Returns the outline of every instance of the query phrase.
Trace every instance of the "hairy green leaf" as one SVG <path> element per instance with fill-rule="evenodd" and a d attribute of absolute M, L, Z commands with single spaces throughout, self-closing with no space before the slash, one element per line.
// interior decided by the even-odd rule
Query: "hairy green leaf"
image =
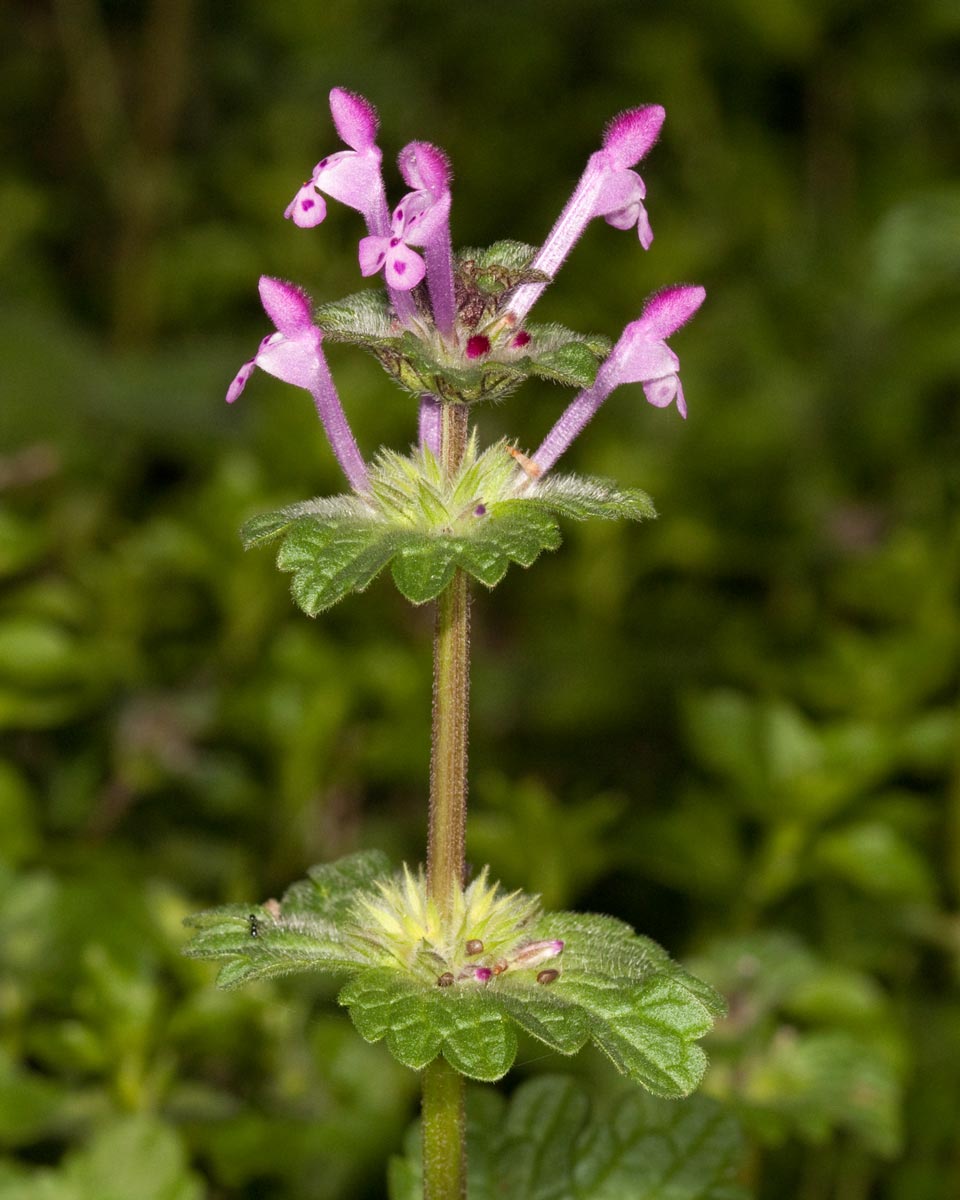
<path fill-rule="evenodd" d="M 293 525 L 278 553 L 277 562 L 280 569 L 294 573 L 291 588 L 297 604 L 312 616 L 330 607 L 350 592 L 363 591 L 389 561 L 395 551 L 396 543 L 389 526 L 372 520 L 323 522 L 307 518 Z"/>
<path fill-rule="evenodd" d="M 656 511 L 652 501 L 646 493 L 636 488 L 620 489 L 601 480 L 562 475 L 550 475 L 529 492 L 529 499 L 540 503 L 550 511 L 559 515 L 581 520 L 592 518 L 641 520 L 655 518 Z"/>
<path fill-rule="evenodd" d="M 330 340 L 364 344 L 375 342 L 390 343 L 398 340 L 392 329 L 393 322 L 388 297 L 383 289 L 367 289 L 361 292 L 318 306 L 315 312 L 316 323 Z"/>
<path fill-rule="evenodd" d="M 351 916 L 357 893 L 373 890 L 378 881 L 390 876 L 392 869 L 387 856 L 379 849 L 358 852 L 330 864 L 320 864 L 309 869 L 307 880 L 299 881 L 288 888 L 282 899 L 282 910 L 286 916 L 307 915 L 335 926 L 343 924 Z"/>
<path fill-rule="evenodd" d="M 337 973 L 355 970 L 367 961 L 352 935 L 351 915 L 358 896 L 374 888 L 378 879 L 389 876 L 389 863 L 379 851 L 365 851 L 333 863 L 312 868 L 307 879 L 291 885 L 280 902 L 270 901 L 263 905 L 227 905 L 193 915 L 185 922 L 196 931 L 183 951 L 188 957 L 226 961 L 217 979 L 219 986 L 229 990 L 255 980 L 277 977 L 307 970 L 319 970 Z"/>
<path fill-rule="evenodd" d="M 313 516 L 323 520 L 343 519 L 348 520 L 362 520 L 371 516 L 371 508 L 361 497 L 350 495 L 316 498 L 296 503 L 279 510 L 255 516 L 247 520 L 241 528 L 240 532 L 244 547 L 248 549 L 276 539 L 302 517 Z"/>
<path fill-rule="evenodd" d="M 624 1073 L 659 1096 L 688 1094 L 700 1080 L 706 1060 L 696 1043 L 724 1008 L 720 995 L 675 964 L 661 947 L 612 917 L 558 912 L 537 919 L 537 898 L 503 892 L 482 873 L 455 899 L 453 913 L 445 918 L 427 893 L 425 876 L 407 871 L 391 879 L 384 856 L 369 851 L 310 871 L 309 878 L 290 887 L 282 899 L 257 906 L 230 905 L 191 917 L 194 937 L 185 950 L 190 957 L 226 960 L 218 981 L 225 988 L 293 972 L 319 970 L 349 975 L 339 997 L 364 1039 L 383 1040 L 399 1062 L 419 1070 L 441 1052 L 459 1072 L 477 1080 L 496 1080 L 507 1071 L 517 1053 L 517 1026 L 560 1054 L 571 1055 L 591 1040 Z"/>
<path fill-rule="evenodd" d="M 461 1073 L 480 1081 L 493 1081 L 503 1076 L 512 1064 L 517 1049 L 516 1032 L 500 1016 L 483 991 L 424 986 L 388 968 L 363 972 L 343 988 L 338 999 L 348 1010 L 362 1037 L 374 1042 L 384 1038 L 392 1054 L 401 1062 L 416 1069 L 422 1068 L 440 1053 Z"/>
<path fill-rule="evenodd" d="M 655 515 L 650 498 L 637 489 L 621 490 L 603 481 L 561 475 L 534 483 L 518 468 L 505 442 L 496 443 L 480 453 L 473 435 L 456 478 L 445 481 L 438 462 L 428 449 L 406 457 L 389 450 L 381 451 L 371 471 L 371 493 L 368 497 L 344 496 L 306 501 L 248 520 L 242 532 L 247 547 L 281 537 L 277 566 L 293 574 L 292 591 L 297 603 L 312 617 L 351 592 L 363 590 L 388 563 L 397 589 L 416 605 L 435 598 L 448 584 L 458 567 L 489 588 L 498 584 L 512 563 L 529 567 L 543 550 L 555 550 L 562 540 L 556 517 L 642 520 Z"/>

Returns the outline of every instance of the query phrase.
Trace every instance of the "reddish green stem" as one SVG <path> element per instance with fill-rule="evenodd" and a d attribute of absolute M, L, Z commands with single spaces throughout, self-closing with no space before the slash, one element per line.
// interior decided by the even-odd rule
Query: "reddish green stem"
<path fill-rule="evenodd" d="M 438 598 L 434 645 L 434 672 L 428 854 L 427 859 L 428 891 L 442 912 L 447 912 L 455 889 L 463 886 L 464 876 L 469 695 L 469 596 L 466 576 L 458 568 L 450 584 Z M 441 464 L 448 479 L 456 473 L 462 460 L 467 438 L 467 407 L 447 404 L 443 408 L 441 432 Z"/>
<path fill-rule="evenodd" d="M 469 694 L 469 595 L 466 576 L 460 569 L 438 599 L 434 644 L 434 674 L 427 874 L 429 894 L 443 913 L 448 913 L 453 895 L 464 882 Z M 464 1104 L 464 1079 L 441 1057 L 426 1067 L 422 1079 L 422 1115 L 424 1200 L 466 1200 L 466 1126 Z M 454 477 L 460 466 L 467 442 L 468 412 L 465 406 L 443 404 L 439 458 L 446 478 Z"/>

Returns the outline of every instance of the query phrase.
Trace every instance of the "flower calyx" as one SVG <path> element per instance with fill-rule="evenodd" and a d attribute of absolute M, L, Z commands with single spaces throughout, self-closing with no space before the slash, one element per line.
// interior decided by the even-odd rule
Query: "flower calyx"
<path fill-rule="evenodd" d="M 372 290 L 319 306 L 314 318 L 328 340 L 356 345 L 370 352 L 403 389 L 419 398 L 428 393 L 442 402 L 464 404 L 502 400 L 530 376 L 576 388 L 590 387 L 611 345 L 603 336 L 576 333 L 557 324 L 518 326 L 499 312 L 503 297 L 520 281 L 544 278 L 528 266 L 536 250 L 520 243 L 503 241 L 484 249 L 467 249 L 456 256 L 453 275 L 456 316 L 446 336 L 433 322 L 420 288 L 409 293 L 417 305 L 418 317 L 411 329 L 399 324 L 388 295 Z M 394 228 L 402 232 L 390 238 L 367 237 L 361 244 L 361 260 L 369 274 L 384 269 L 394 290 L 406 286 L 395 278 L 396 267 L 402 265 L 405 278 L 422 279 L 425 261 L 411 248 L 398 218 L 403 203 L 394 215 Z M 410 210 L 405 209 L 401 222 L 410 221 Z"/>
<path fill-rule="evenodd" d="M 405 866 L 400 877 L 378 883 L 377 893 L 359 896 L 354 920 L 369 957 L 380 965 L 402 969 L 416 979 L 443 988 L 489 986 L 507 973 L 527 972 L 534 983 L 544 962 L 560 959 L 564 945 L 561 939 L 533 939 L 529 931 L 539 914 L 539 901 L 520 892 L 504 893 L 497 884 L 490 883 L 487 868 L 465 889 L 455 888 L 445 915 L 428 892 L 423 869 L 415 873 Z"/>

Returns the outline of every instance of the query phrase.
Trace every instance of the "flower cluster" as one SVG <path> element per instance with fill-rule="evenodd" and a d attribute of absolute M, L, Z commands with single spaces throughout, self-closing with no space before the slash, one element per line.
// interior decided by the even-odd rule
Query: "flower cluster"
<path fill-rule="evenodd" d="M 539 900 L 519 892 L 505 893 L 488 881 L 486 869 L 464 889 L 453 890 L 449 914 L 444 915 L 429 894 L 423 872 L 414 874 L 405 866 L 401 877 L 379 883 L 377 892 L 361 896 L 357 903 L 354 924 L 362 933 L 365 952 L 380 954 L 385 965 L 398 967 L 442 988 L 467 984 L 487 985 L 506 973 L 533 972 L 528 978 L 543 985 L 554 982 L 561 974 L 557 966 L 542 966 L 559 959 L 565 943 L 558 939 L 532 939 L 527 931 L 539 915 Z"/>
<path fill-rule="evenodd" d="M 420 396 L 420 447 L 438 447 L 441 404 L 500 396 L 524 373 L 549 374 L 563 382 L 583 382 L 582 346 L 558 346 L 555 332 L 526 324 L 531 310 L 587 226 L 597 216 L 621 231 L 636 228 L 641 247 L 648 249 L 654 238 L 645 205 L 646 187 L 635 167 L 654 145 L 666 114 L 658 105 L 627 110 L 612 121 L 545 242 L 511 270 L 494 258 L 485 265 L 470 254 L 458 259 L 452 251 L 450 225 L 452 171 L 445 153 L 427 142 L 411 142 L 399 153 L 398 166 L 408 190 L 391 212 L 386 198 L 376 110 L 362 97 L 337 87 L 330 94 L 331 116 L 345 148 L 322 159 L 286 209 L 285 216 L 302 228 L 313 228 L 325 220 L 328 197 L 359 211 L 368 231 L 358 244 L 358 262 L 363 277 L 382 273 L 386 291 L 385 328 L 374 337 L 351 339 L 372 349 L 401 383 Z M 531 456 L 518 456 L 518 479 L 540 476 L 552 467 L 614 389 L 624 383 L 641 383 L 648 402 L 662 408 L 675 401 L 681 416 L 687 415 L 677 357 L 665 340 L 691 317 L 706 296 L 702 287 L 678 285 L 654 294 L 599 367 L 590 356 L 588 380 Z M 262 302 L 277 331 L 264 338 L 256 355 L 240 369 L 227 394 L 229 403 L 238 398 L 255 366 L 311 393 L 335 454 L 354 492 L 368 494 L 370 475 L 348 423 L 325 360 L 322 340 L 331 333 L 312 315 L 309 297 L 295 285 L 265 276 L 259 281 Z M 579 375 L 568 368 L 575 359 Z"/>

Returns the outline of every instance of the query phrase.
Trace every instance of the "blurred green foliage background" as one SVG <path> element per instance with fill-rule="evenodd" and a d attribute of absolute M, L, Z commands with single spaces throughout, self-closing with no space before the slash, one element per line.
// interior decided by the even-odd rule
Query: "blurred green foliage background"
<path fill-rule="evenodd" d="M 368 845 L 416 862 L 425 838 L 430 613 L 408 609 L 385 581 L 314 623 L 295 611 L 267 552 L 242 555 L 234 530 L 247 515 L 342 485 L 307 398 L 260 373 L 232 411 L 221 396 L 268 326 L 255 294 L 260 272 L 298 280 L 319 302 L 357 290 L 358 217 L 335 206 L 320 230 L 300 232 L 280 215 L 315 160 L 336 147 L 325 98 L 335 83 L 366 93 L 380 109 L 389 186 L 399 195 L 394 153 L 415 136 L 445 146 L 455 166 L 454 241 L 541 240 L 613 112 L 646 101 L 667 107 L 666 131 L 643 169 L 657 242 L 645 255 L 630 236 L 595 222 L 536 314 L 614 337 L 654 289 L 681 279 L 705 284 L 707 305 L 676 339 L 691 419 L 649 408 L 638 388 L 616 392 L 564 465 L 650 490 L 662 516 L 650 527 L 571 526 L 563 549 L 475 603 L 471 859 L 549 903 L 615 912 L 684 957 L 730 996 L 732 1014 L 712 1039 L 707 1090 L 741 1117 L 750 1145 L 743 1178 L 764 1198 L 923 1200 L 960 1195 L 960 740 L 958 736 L 960 533 L 960 8 L 955 0 L 675 0 L 377 4 L 371 0 L 11 0 L 0 11 L 0 362 L 0 1200 L 318 1200 L 382 1195 L 385 1166 L 415 1110 L 416 1079 L 356 1036 L 321 982 L 214 992 L 211 969 L 178 958 L 183 915 L 215 902 L 273 896 L 310 864 Z M 413 440 L 414 407 L 371 362 L 334 346 L 330 364 L 364 450 Z M 565 400 L 545 384 L 480 415 L 482 434 L 536 445 Z M 563 1063 L 529 1044 L 522 1071 L 570 1069 L 614 1086 L 603 1062 Z"/>

